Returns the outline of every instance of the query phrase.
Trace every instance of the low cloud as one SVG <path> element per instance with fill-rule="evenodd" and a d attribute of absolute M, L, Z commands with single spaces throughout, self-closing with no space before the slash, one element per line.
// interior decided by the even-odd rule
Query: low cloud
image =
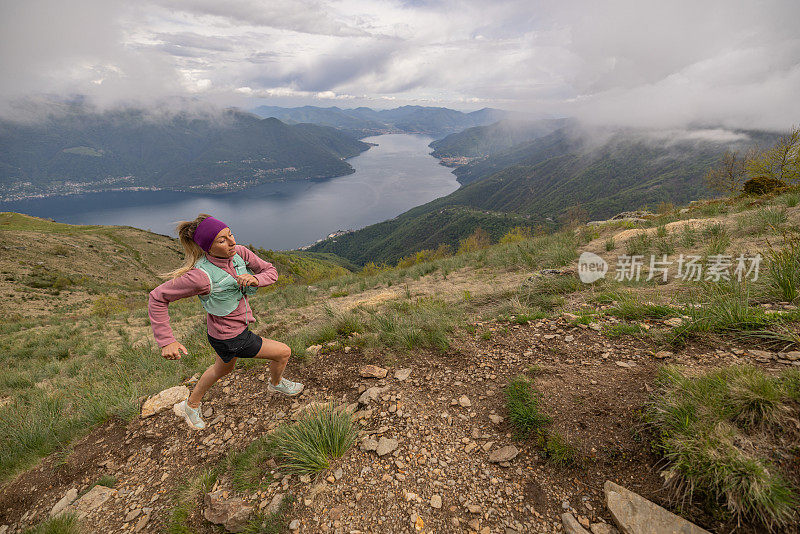
<path fill-rule="evenodd" d="M 544 114 L 577 116 L 588 124 L 608 124 L 676 130 L 687 127 L 784 129 L 800 121 L 800 43 L 796 29 L 800 3 L 771 0 L 755 3 L 743 0 L 695 2 L 578 1 L 574 2 L 511 0 L 488 3 L 476 0 L 443 0 L 429 3 L 392 0 L 234 0 L 222 3 L 210 0 L 146 0 L 133 6 L 120 0 L 88 0 L 80 8 L 52 0 L 34 0 L 0 6 L 0 70 L 0 112 L 30 95 L 83 96 L 102 108 L 127 103 L 151 104 L 175 97 L 199 98 L 220 106 L 329 104 L 335 101 L 377 107 L 411 104 L 438 105 L 469 109 L 487 106 Z"/>

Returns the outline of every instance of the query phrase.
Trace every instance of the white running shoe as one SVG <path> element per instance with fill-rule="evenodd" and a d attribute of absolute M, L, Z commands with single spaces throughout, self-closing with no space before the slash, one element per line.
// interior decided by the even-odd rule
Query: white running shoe
<path fill-rule="evenodd" d="M 274 385 L 268 380 L 268 391 L 280 393 L 289 396 L 294 396 L 300 394 L 303 390 L 305 386 L 301 383 L 291 381 L 283 377 L 277 386 Z"/>
<path fill-rule="evenodd" d="M 200 404 L 196 409 L 189 406 L 187 401 L 185 400 L 178 405 L 178 412 L 183 414 L 184 419 L 191 428 L 197 430 L 201 430 L 205 428 L 206 424 L 201 417 L 201 408 Z"/>

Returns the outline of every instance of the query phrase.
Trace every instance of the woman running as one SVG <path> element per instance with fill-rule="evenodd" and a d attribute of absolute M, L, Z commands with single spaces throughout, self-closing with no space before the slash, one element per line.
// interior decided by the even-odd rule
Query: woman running
<path fill-rule="evenodd" d="M 278 272 L 272 264 L 263 260 L 247 248 L 236 244 L 228 225 L 206 214 L 201 214 L 193 221 L 181 221 L 176 228 L 186 255 L 183 266 L 163 276 L 171 278 L 150 292 L 148 311 L 154 335 L 165 359 L 175 360 L 188 353 L 187 349 L 174 338 L 169 322 L 168 304 L 182 298 L 199 296 L 207 315 L 208 340 L 216 352 L 215 362 L 202 375 L 187 399 L 177 406 L 191 428 L 202 429 L 206 426 L 201 417 L 200 400 L 213 384 L 234 369 L 237 358 L 261 358 L 270 360 L 270 380 L 267 390 L 291 396 L 299 394 L 303 389 L 303 384 L 281 377 L 291 354 L 290 347 L 283 343 L 255 335 L 247 326 L 253 319 L 247 296 L 261 287 L 274 283 L 278 278 Z"/>

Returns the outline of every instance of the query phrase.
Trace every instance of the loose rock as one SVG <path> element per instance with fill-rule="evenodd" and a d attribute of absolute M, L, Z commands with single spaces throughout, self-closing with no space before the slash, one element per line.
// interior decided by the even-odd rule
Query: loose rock
<path fill-rule="evenodd" d="M 253 511 L 253 507 L 244 503 L 240 498 L 225 498 L 222 490 L 205 494 L 204 500 L 205 504 L 204 517 L 210 522 L 223 525 L 228 531 L 237 533 L 245 530 L 248 521 Z"/>
<path fill-rule="evenodd" d="M 624 534 L 642 534 L 650 532 L 672 532 L 684 534 L 709 534 L 705 530 L 672 513 L 631 491 L 610 481 L 606 481 L 604 487 L 606 503 L 615 521 Z"/>
<path fill-rule="evenodd" d="M 508 445 L 494 451 L 489 455 L 489 462 L 495 463 L 506 462 L 510 461 L 514 458 L 519 454 L 519 450 L 513 445 Z"/>
<path fill-rule="evenodd" d="M 360 376 L 367 378 L 385 378 L 388 372 L 387 369 L 383 368 L 373 365 L 366 365 L 360 369 Z"/>
<path fill-rule="evenodd" d="M 162 391 L 146 400 L 142 406 L 141 414 L 141 418 L 147 418 L 165 409 L 173 407 L 177 403 L 185 399 L 190 395 L 187 386 L 181 385 L 172 387 Z"/>
<path fill-rule="evenodd" d="M 394 451 L 398 446 L 398 442 L 396 439 L 381 437 L 376 448 L 376 452 L 379 456 L 383 456 Z"/>
<path fill-rule="evenodd" d="M 402 381 L 408 379 L 411 374 L 412 370 L 411 368 L 404 368 L 396 371 L 394 375 L 395 379 Z"/>

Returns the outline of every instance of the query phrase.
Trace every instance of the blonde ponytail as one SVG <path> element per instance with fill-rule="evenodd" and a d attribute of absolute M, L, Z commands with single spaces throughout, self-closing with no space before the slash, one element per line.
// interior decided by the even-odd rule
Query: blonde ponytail
<path fill-rule="evenodd" d="M 205 214 L 200 214 L 194 221 L 180 221 L 176 228 L 178 236 L 185 253 L 185 258 L 183 264 L 178 268 L 172 271 L 160 274 L 163 278 L 174 279 L 184 274 L 193 268 L 196 262 L 203 257 L 204 252 L 193 240 L 194 233 L 200 223 L 211 215 Z"/>

